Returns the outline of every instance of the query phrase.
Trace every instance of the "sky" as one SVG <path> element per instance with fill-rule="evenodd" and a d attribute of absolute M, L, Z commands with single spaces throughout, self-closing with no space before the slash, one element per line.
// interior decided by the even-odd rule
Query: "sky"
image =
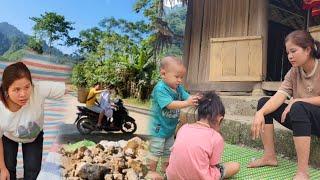
<path fill-rule="evenodd" d="M 28 17 L 38 17 L 46 12 L 56 12 L 57 14 L 65 16 L 65 19 L 74 23 L 73 26 L 76 29 L 70 32 L 70 36 L 78 36 L 80 31 L 97 26 L 100 21 L 104 18 L 111 17 L 120 18 L 132 21 L 144 20 L 143 14 L 136 14 L 133 10 L 133 6 L 136 0 L 0 0 L 0 22 L 7 22 L 16 27 L 25 34 L 32 35 L 33 33 L 32 28 L 35 23 Z M 57 47 L 65 53 L 70 54 L 76 49 L 73 47 L 69 48 L 63 47 Z"/>

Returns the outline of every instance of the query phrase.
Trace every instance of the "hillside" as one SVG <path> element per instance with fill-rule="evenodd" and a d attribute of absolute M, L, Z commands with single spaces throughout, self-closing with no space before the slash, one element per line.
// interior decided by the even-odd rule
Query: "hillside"
<path fill-rule="evenodd" d="M 24 49 L 28 41 L 29 35 L 27 35 L 22 32 L 14 26 L 6 22 L 1 22 L 0 25 L 0 45 L 1 43 L 0 50 L 0 56 L 4 56 L 1 58 L 5 58 L 9 56 L 16 51 L 23 49 Z M 64 57 L 65 55 L 59 50 L 55 48 L 53 48 L 51 52 L 52 55 L 59 57 Z M 43 45 L 44 53 L 48 53 L 49 52 L 49 48 L 47 44 L 45 42 Z"/>

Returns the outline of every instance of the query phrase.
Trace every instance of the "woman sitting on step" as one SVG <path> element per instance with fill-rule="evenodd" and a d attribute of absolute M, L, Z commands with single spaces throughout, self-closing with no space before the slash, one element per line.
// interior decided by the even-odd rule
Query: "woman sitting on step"
<path fill-rule="evenodd" d="M 285 78 L 276 94 L 270 98 L 261 98 L 258 103 L 257 111 L 254 118 L 251 130 L 254 139 L 258 138 L 261 134 L 262 141 L 264 146 L 264 155 L 260 158 L 249 163 L 248 167 L 277 166 L 277 162 L 274 145 L 274 131 L 273 118 L 282 125 L 292 130 L 295 147 L 297 153 L 298 167 L 294 179 L 309 179 L 308 166 L 310 148 L 311 134 L 320 136 L 320 64 L 318 59 L 320 56 L 320 43 L 312 38 L 309 32 L 297 30 L 288 34 L 285 40 L 285 45 L 289 60 L 292 65 L 290 71 L 286 74 Z M 284 103 L 287 98 L 291 99 L 288 104 Z"/>

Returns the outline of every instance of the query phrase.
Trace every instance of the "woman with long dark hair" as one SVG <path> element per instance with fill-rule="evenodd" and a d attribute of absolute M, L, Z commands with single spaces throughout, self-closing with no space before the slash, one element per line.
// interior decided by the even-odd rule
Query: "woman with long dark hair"
<path fill-rule="evenodd" d="M 1 180 L 5 180 L 9 179 L 14 180 L 16 179 L 16 171 L 18 147 L 19 143 L 22 143 L 22 147 L 24 168 L 24 180 L 35 180 L 40 172 L 42 159 L 43 143 L 44 104 L 45 98 L 61 98 L 65 93 L 65 84 L 60 82 L 54 82 L 40 81 L 36 83 L 32 82 L 31 74 L 26 65 L 21 62 L 17 62 L 6 67 L 3 73 L 1 86 L 0 87 L 0 112 L 1 116 L 0 121 L 0 175 Z"/>
<path fill-rule="evenodd" d="M 320 136 L 320 64 L 318 59 L 320 58 L 320 43 L 312 38 L 309 32 L 298 30 L 290 33 L 285 40 L 285 44 L 288 57 L 292 67 L 286 75 L 285 78 L 276 94 L 270 98 L 261 98 L 258 103 L 258 110 L 255 115 L 252 128 L 253 139 L 257 138 L 261 135 L 262 140 L 264 147 L 264 153 L 263 157 L 249 163 L 248 167 L 275 166 L 278 164 L 275 153 L 273 136 L 274 136 L 273 118 L 282 125 L 293 131 L 293 140 L 295 145 L 295 149 L 297 153 L 298 167 L 294 179 L 309 179 L 308 166 L 310 147 L 311 135 Z M 289 104 L 285 103 L 286 98 L 290 99 Z"/>

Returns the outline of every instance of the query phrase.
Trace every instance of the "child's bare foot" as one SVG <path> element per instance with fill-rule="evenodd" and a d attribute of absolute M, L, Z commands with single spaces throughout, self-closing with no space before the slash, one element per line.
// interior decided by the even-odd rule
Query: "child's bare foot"
<path fill-rule="evenodd" d="M 251 168 L 256 168 L 266 166 L 277 166 L 278 164 L 277 159 L 275 158 L 271 158 L 261 157 L 263 158 L 252 160 L 254 161 L 249 162 L 248 166 L 246 167 Z"/>
<path fill-rule="evenodd" d="M 297 172 L 295 176 L 294 175 L 293 180 L 309 180 L 310 178 L 308 174 L 303 172 Z"/>
<path fill-rule="evenodd" d="M 149 171 L 145 177 L 146 180 L 163 180 L 164 178 L 158 173 L 154 171 Z"/>

